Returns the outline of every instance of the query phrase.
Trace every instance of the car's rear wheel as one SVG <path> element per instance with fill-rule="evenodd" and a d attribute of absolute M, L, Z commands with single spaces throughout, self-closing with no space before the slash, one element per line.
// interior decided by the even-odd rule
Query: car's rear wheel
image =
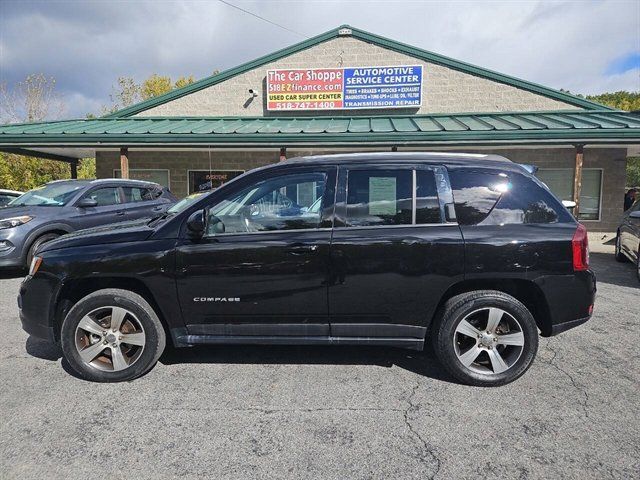
<path fill-rule="evenodd" d="M 615 260 L 621 263 L 625 263 L 629 261 L 622 251 L 621 246 L 621 237 L 619 232 L 617 233 L 615 244 L 615 250 L 614 257 L 615 255 Z"/>
<path fill-rule="evenodd" d="M 69 311 L 62 325 L 61 336 L 62 349 L 65 357 L 71 366 L 79 375 L 88 380 L 102 382 L 114 382 L 131 380 L 144 374 L 153 367 L 165 348 L 166 338 L 164 329 L 157 315 L 147 301 L 139 295 L 130 291 L 115 289 L 103 289 L 95 292 L 83 298 Z"/>
<path fill-rule="evenodd" d="M 489 290 L 464 293 L 456 296 L 446 302 L 434 331 L 434 350 L 441 363 L 455 378 L 464 383 L 477 386 L 500 386 L 515 380 L 525 373 L 534 360 L 538 346 L 538 331 L 534 318 L 526 307 L 515 298 L 502 292 Z"/>
<path fill-rule="evenodd" d="M 61 235 L 54 233 L 49 233 L 41 236 L 36 239 L 30 247 L 27 254 L 26 261 L 26 267 L 29 268 L 35 255 L 35 253 L 39 247 L 45 243 L 53 240 L 59 237 Z"/>

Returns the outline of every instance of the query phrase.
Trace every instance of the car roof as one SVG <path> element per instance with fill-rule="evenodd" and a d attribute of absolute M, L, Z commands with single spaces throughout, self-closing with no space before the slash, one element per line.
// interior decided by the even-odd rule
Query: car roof
<path fill-rule="evenodd" d="M 360 162 L 373 164 L 394 162 L 403 163 L 421 163 L 447 165 L 484 166 L 508 167 L 517 165 L 508 159 L 499 155 L 489 154 L 434 152 L 363 152 L 361 153 L 351 153 L 296 157 L 279 163 L 278 165 L 321 164 L 331 164 L 356 163 Z"/>
<path fill-rule="evenodd" d="M 115 178 L 106 178 L 102 179 L 65 179 L 48 182 L 48 184 L 72 184 L 84 186 L 106 184 L 111 184 L 115 183 L 120 185 L 143 186 L 151 187 L 149 186 L 160 187 L 160 185 L 154 182 L 139 180 Z"/>

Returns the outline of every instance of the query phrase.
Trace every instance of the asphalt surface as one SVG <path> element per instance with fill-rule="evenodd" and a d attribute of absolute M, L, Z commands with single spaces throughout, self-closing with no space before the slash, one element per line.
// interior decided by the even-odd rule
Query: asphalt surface
<path fill-rule="evenodd" d="M 611 254 L 595 253 L 591 260 L 600 280 L 595 315 L 589 323 L 551 339 L 542 339 L 535 365 L 518 381 L 502 388 L 488 389 L 461 386 L 443 373 L 432 356 L 394 349 L 351 347 L 205 347 L 168 352 L 147 376 L 125 384 L 97 384 L 83 381 L 71 375 L 57 347 L 31 339 L 20 329 L 15 298 L 20 279 L 0 279 L 0 478 L 47 479 L 102 478 L 321 478 L 325 479 L 414 478 L 574 478 L 640 478 L 640 357 L 640 286 L 630 265 L 616 264 Z"/>

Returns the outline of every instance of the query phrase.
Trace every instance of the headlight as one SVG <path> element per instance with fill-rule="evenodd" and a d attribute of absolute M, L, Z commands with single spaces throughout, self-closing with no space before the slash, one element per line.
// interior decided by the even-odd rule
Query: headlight
<path fill-rule="evenodd" d="M 0 219 L 0 229 L 4 229 L 11 228 L 24 224 L 32 220 L 34 218 L 30 216 L 21 216 L 19 217 L 15 217 L 4 219 Z"/>
<path fill-rule="evenodd" d="M 40 267 L 42 262 L 42 258 L 37 256 L 34 256 L 30 266 L 29 272 L 29 276 L 33 276 L 37 272 Z"/>

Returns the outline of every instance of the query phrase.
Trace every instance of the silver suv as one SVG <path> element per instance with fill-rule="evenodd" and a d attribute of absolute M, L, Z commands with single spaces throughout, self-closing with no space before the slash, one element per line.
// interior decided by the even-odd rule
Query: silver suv
<path fill-rule="evenodd" d="M 147 217 L 162 213 L 177 200 L 169 190 L 151 182 L 115 179 L 104 179 L 100 180 L 67 180 L 51 182 L 41 187 L 28 191 L 0 209 L 0 267 L 22 268 L 29 265 L 37 248 L 46 242 L 54 239 L 66 233 L 96 226 Z"/>

